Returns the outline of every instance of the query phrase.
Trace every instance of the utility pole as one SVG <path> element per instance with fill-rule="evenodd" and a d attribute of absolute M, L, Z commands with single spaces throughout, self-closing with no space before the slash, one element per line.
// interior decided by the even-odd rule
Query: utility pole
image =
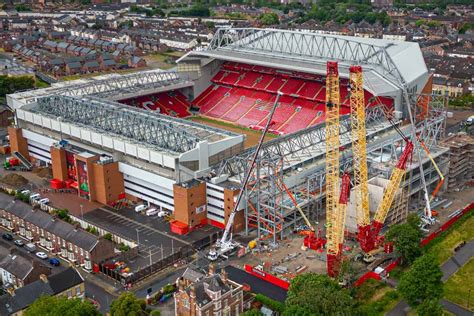
<path fill-rule="evenodd" d="M 161 243 L 161 261 L 163 258 L 163 246 Z"/>
<path fill-rule="evenodd" d="M 174 254 L 174 241 L 172 238 L 171 241 L 172 254 Z"/>

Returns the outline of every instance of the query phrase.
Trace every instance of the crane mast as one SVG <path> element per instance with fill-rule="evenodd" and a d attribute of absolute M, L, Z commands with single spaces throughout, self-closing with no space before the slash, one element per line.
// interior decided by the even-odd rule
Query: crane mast
<path fill-rule="evenodd" d="M 326 188 L 326 222 L 327 254 L 327 269 L 329 275 L 334 274 L 338 256 L 340 253 L 340 233 L 344 228 L 338 215 L 339 211 L 338 199 L 339 195 L 339 149 L 340 145 L 339 134 L 339 124 L 340 102 L 339 81 L 338 66 L 337 62 L 327 62 L 326 93 Z"/>
<path fill-rule="evenodd" d="M 356 210 L 356 216 L 358 228 L 358 238 L 360 246 L 366 253 L 374 248 L 374 241 L 371 234 L 368 182 L 368 173 L 366 149 L 365 103 L 365 99 L 363 85 L 362 66 L 350 66 L 350 106 L 351 110 L 350 115 L 351 120 L 352 138 L 353 163 Z"/>

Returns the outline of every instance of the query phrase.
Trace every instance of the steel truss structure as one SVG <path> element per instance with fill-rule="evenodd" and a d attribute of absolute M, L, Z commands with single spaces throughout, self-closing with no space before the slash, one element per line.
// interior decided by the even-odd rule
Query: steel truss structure
<path fill-rule="evenodd" d="M 300 167 L 307 164 L 317 164 L 324 169 L 324 162 L 321 166 L 318 162 L 323 161 L 325 156 L 326 133 L 325 124 L 319 124 L 293 134 L 287 135 L 264 143 L 259 157 L 248 185 L 245 189 L 247 204 L 245 208 L 246 226 L 247 234 L 252 228 L 256 228 L 259 238 L 272 238 L 275 243 L 295 229 L 299 225 L 304 224 L 301 216 L 292 204 L 283 188 L 279 184 L 285 176 L 289 176 Z M 251 148 L 241 154 L 221 163 L 218 167 L 220 174 L 230 172 L 239 182 L 247 170 L 249 160 L 255 149 Z M 371 139 L 384 130 L 392 128 L 384 120 L 384 113 L 381 107 L 368 108 L 366 113 L 368 136 Z M 340 119 L 341 146 L 350 146 L 351 142 L 350 131 L 351 131 L 350 118 L 346 116 Z M 301 207 L 305 207 L 309 201 L 302 199 L 298 201 Z"/>
<path fill-rule="evenodd" d="M 284 170 L 291 167 L 293 169 L 320 159 L 324 156 L 325 152 L 326 132 L 325 124 L 321 123 L 307 128 L 294 133 L 273 139 L 264 143 L 261 150 L 263 157 L 283 157 L 285 165 Z M 246 170 L 249 159 L 253 154 L 255 147 L 251 147 L 239 154 L 222 162 L 213 168 L 218 176 L 223 175 L 235 176 L 238 181 L 241 181 Z M 389 128 L 391 127 L 384 119 L 384 112 L 382 107 L 377 106 L 366 110 L 366 117 L 368 136 L 370 137 L 382 130 Z M 350 133 L 351 129 L 350 116 L 344 116 L 340 118 L 340 129 L 341 145 L 345 145 L 351 143 L 351 138 Z"/>
<path fill-rule="evenodd" d="M 122 75 L 110 75 L 109 77 L 100 79 L 91 79 L 83 80 L 79 83 L 69 82 L 65 84 L 39 90 L 30 90 L 14 94 L 13 97 L 20 99 L 25 99 L 25 103 L 30 103 L 35 102 L 37 98 L 54 95 L 60 95 L 76 97 L 95 96 L 93 97 L 113 99 L 125 98 L 129 95 L 134 96 L 142 94 L 146 90 L 154 90 L 167 87 L 172 90 L 174 85 L 189 86 L 193 84 L 179 77 L 178 73 L 174 72 L 165 72 L 158 70 L 151 70 L 153 71 L 140 72 Z"/>
<path fill-rule="evenodd" d="M 275 29 L 241 28 L 218 29 L 207 49 L 208 51 L 239 52 L 257 55 L 264 57 L 279 57 L 289 60 L 306 62 L 323 65 L 329 60 L 336 61 L 342 61 L 348 65 L 353 64 L 362 65 L 366 69 L 373 69 L 384 78 L 389 78 L 395 84 L 404 81 L 393 60 L 387 50 L 393 43 L 376 44 L 353 37 L 346 37 L 324 34 Z"/>
<path fill-rule="evenodd" d="M 303 192 L 305 197 L 305 203 L 314 203 L 318 209 L 323 209 L 322 201 L 325 195 L 324 191 L 326 180 L 325 172 L 324 168 L 321 168 L 306 178 L 306 183 L 293 189 L 299 192 Z M 444 115 L 436 115 L 418 126 L 417 133 L 422 141 L 433 151 L 437 148 L 438 140 L 442 137 L 444 130 L 445 119 Z M 398 133 L 394 133 L 383 139 L 379 139 L 368 142 L 367 149 L 368 156 L 373 155 L 390 155 L 393 161 L 397 161 L 401 153 L 400 146 L 403 142 L 402 138 Z M 346 152 L 340 163 L 340 172 L 350 170 L 353 166 L 352 152 Z M 378 169 L 375 163 L 369 158 L 369 176 L 374 176 L 384 174 L 388 178 L 389 174 L 385 171 Z M 401 187 L 410 188 L 415 181 L 419 181 L 419 176 L 408 179 Z M 402 133 L 408 133 L 411 127 L 405 126 L 401 127 Z M 410 136 L 412 143 L 414 140 Z M 426 170 L 429 172 L 432 170 Z"/>
<path fill-rule="evenodd" d="M 320 221 L 325 209 L 324 205 L 326 177 L 324 156 L 325 146 L 325 124 L 321 124 L 265 143 L 246 191 L 247 204 L 245 210 L 247 235 L 255 227 L 259 238 L 270 238 L 275 243 L 289 234 L 300 225 L 304 224 L 302 217 L 289 201 L 286 192 L 277 184 L 285 177 L 297 172 L 297 168 L 306 164 L 314 165 L 315 169 L 302 183 L 292 187 L 291 191 L 298 197 L 298 203 L 312 220 Z M 370 158 L 371 155 L 380 154 L 390 155 L 394 161 L 398 160 L 401 150 L 402 138 L 386 121 L 382 106 L 366 110 L 367 144 L 367 154 L 369 158 L 369 177 L 383 173 Z M 445 115 L 441 110 L 436 110 L 431 117 L 418 125 L 416 134 L 433 150 L 437 147 L 438 141 L 444 133 Z M 351 170 L 353 166 L 353 162 L 351 142 L 351 129 L 349 117 L 341 117 L 341 128 L 340 132 L 341 144 L 345 149 L 341 154 L 340 173 Z M 248 160 L 253 150 L 251 148 L 240 155 L 220 164 L 220 173 L 233 172 L 231 175 L 240 180 L 248 164 Z M 409 178 L 401 187 L 412 188 L 415 181 L 419 181 L 419 176 Z M 398 126 L 403 133 L 409 135 L 411 126 Z M 289 165 L 295 161 L 300 161 L 298 165 Z M 318 148 L 313 153 L 312 148 Z"/>
<path fill-rule="evenodd" d="M 153 147 L 160 150 L 170 151 L 176 153 L 182 153 L 195 148 L 198 142 L 208 139 L 219 137 L 214 130 L 194 123 L 151 112 L 136 109 L 114 102 L 100 99 L 90 98 L 82 99 L 59 95 L 40 98 L 31 111 L 49 115 L 64 122 L 74 123 L 102 133 L 109 133 L 122 138 L 127 138 L 134 142 L 140 142 L 147 146 Z M 232 135 L 218 130 L 220 134 Z"/>

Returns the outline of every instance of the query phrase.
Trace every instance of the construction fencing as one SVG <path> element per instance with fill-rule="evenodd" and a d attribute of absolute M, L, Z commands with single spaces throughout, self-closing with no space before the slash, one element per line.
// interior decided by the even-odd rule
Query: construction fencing
<path fill-rule="evenodd" d="M 118 281 L 123 285 L 132 286 L 137 283 L 141 281 L 147 277 L 168 267 L 181 260 L 187 259 L 195 253 L 194 249 L 189 246 L 182 247 L 176 252 L 156 262 L 126 276 L 120 273 L 119 269 L 112 269 L 108 268 L 106 263 L 104 262 L 98 265 L 99 271 L 100 272 Z"/>

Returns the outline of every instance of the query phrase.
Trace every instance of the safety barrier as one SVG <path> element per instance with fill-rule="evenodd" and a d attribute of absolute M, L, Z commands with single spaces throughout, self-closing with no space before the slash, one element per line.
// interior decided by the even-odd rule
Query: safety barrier
<path fill-rule="evenodd" d="M 277 277 L 269 273 L 260 270 L 253 267 L 249 265 L 245 265 L 244 268 L 246 272 L 266 281 L 272 284 L 280 287 L 286 290 L 288 290 L 289 286 L 289 282 L 288 282 Z"/>

